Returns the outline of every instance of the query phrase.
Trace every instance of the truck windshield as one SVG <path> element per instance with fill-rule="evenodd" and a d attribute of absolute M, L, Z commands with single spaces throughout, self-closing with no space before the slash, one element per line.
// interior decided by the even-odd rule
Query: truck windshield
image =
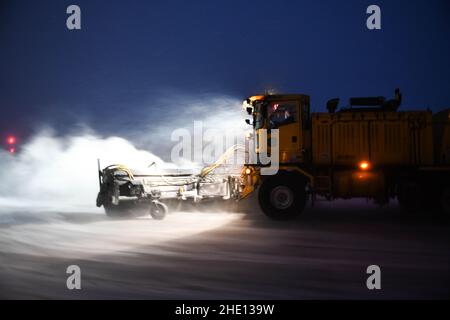
<path fill-rule="evenodd" d="M 283 126 L 291 124 L 297 122 L 298 115 L 297 112 L 297 101 L 289 101 L 268 103 L 261 101 L 254 104 L 254 129 L 256 130 L 265 128 L 266 120 L 267 118 L 267 129 L 277 129 Z"/>
<path fill-rule="evenodd" d="M 297 116 L 297 105 L 295 101 L 290 101 L 288 102 L 273 103 L 268 106 L 268 110 L 267 112 L 269 121 L 269 125 L 270 129 L 278 129 L 279 127 L 294 123 L 296 122 Z"/>

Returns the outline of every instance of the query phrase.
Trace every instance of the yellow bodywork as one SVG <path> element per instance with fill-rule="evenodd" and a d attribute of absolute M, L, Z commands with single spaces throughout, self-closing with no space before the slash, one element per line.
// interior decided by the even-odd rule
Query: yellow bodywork
<path fill-rule="evenodd" d="M 360 161 L 367 160 L 375 167 L 390 165 L 415 166 L 425 166 L 433 164 L 433 138 L 431 112 L 423 111 L 401 112 L 345 112 L 333 114 L 327 113 L 312 114 L 312 164 L 318 166 L 356 166 Z"/>
<path fill-rule="evenodd" d="M 241 186 L 240 199 L 244 199 L 246 198 L 255 191 L 260 182 L 260 173 L 259 168 L 251 166 L 246 166 L 242 171 L 241 178 L 242 184 Z"/>
<path fill-rule="evenodd" d="M 290 123 L 279 128 L 279 170 L 290 172 L 296 172 L 307 178 L 312 186 L 325 192 L 334 192 L 337 196 L 346 197 L 381 194 L 385 184 L 384 177 L 385 168 L 429 168 L 433 166 L 450 164 L 450 108 L 433 116 L 431 111 L 396 111 L 371 108 L 351 110 L 342 110 L 338 112 L 309 113 L 309 96 L 300 95 L 261 95 L 250 97 L 245 103 L 254 107 L 263 102 L 267 106 L 279 102 L 296 101 L 297 109 L 295 123 Z M 269 126 L 267 111 L 264 113 L 263 126 L 255 129 L 255 148 L 257 154 L 266 153 L 270 156 L 271 148 L 265 148 L 271 135 L 263 133 Z M 260 172 L 256 168 L 250 176 L 242 175 L 246 182 L 242 194 L 246 198 L 257 186 L 261 178 L 255 176 Z"/>
<path fill-rule="evenodd" d="M 111 165 L 107 167 L 108 170 L 117 171 L 121 171 L 125 172 L 130 180 L 134 180 L 134 176 L 130 169 L 127 166 L 119 164 L 114 164 L 116 165 Z"/>

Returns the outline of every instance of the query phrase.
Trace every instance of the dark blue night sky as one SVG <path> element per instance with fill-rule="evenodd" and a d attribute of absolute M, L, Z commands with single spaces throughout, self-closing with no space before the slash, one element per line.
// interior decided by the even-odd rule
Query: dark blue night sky
<path fill-rule="evenodd" d="M 83 1 L 0 1 L 0 134 L 13 131 L 26 136 L 37 125 L 47 123 L 63 131 L 82 121 L 99 131 L 113 131 L 118 112 L 131 120 L 141 112 L 140 105 L 154 101 L 147 112 L 160 112 L 157 100 L 173 91 L 195 97 L 210 94 L 226 95 L 238 99 L 273 88 L 281 92 L 311 94 L 314 111 L 325 110 L 324 105 L 328 98 L 373 95 L 391 96 L 397 86 L 404 92 L 403 108 L 414 109 L 430 107 L 434 110 L 450 106 L 450 0 L 411 1 L 365 1 L 361 0 L 251 1 L 218 0 L 202 1 Z M 69 31 L 66 27 L 66 7 L 71 4 L 80 5 L 82 12 L 82 31 Z M 366 27 L 366 8 L 372 3 L 382 8 L 382 31 L 369 31 Z"/>

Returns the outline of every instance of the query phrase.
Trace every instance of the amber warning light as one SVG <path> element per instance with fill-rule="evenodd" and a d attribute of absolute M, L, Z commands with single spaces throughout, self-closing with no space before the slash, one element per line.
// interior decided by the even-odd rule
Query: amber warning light
<path fill-rule="evenodd" d="M 359 169 L 364 170 L 362 171 L 366 171 L 370 169 L 370 167 L 371 167 L 369 162 L 367 161 L 363 161 L 359 163 Z"/>

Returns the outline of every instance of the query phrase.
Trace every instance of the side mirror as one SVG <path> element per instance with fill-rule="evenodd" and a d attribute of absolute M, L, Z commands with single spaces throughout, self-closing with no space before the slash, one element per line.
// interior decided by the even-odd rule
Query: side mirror
<path fill-rule="evenodd" d="M 245 120 L 246 124 L 251 125 L 252 125 L 251 120 L 249 119 L 247 119 Z"/>
<path fill-rule="evenodd" d="M 247 107 L 246 110 L 249 115 L 252 115 L 253 113 L 253 108 L 251 107 Z"/>

